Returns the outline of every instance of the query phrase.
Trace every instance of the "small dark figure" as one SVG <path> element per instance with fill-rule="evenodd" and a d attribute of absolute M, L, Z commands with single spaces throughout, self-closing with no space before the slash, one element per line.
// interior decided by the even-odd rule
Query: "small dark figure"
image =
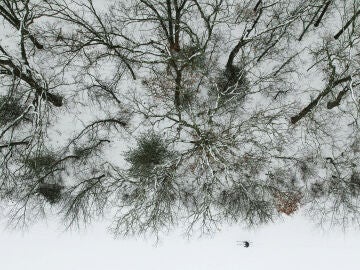
<path fill-rule="evenodd" d="M 251 242 L 247 241 L 237 241 L 238 246 L 240 244 L 244 245 L 243 246 L 243 247 L 248 248 L 250 246 Z"/>

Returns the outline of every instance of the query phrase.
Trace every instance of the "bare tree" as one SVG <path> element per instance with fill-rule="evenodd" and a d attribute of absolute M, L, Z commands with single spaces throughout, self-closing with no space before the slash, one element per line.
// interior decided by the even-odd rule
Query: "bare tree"
<path fill-rule="evenodd" d="M 17 39 L 9 41 L 11 46 L 1 45 L 0 72 L 3 80 L 0 112 L 2 169 L 0 194 L 4 201 L 9 200 L 10 217 L 16 224 L 24 225 L 39 215 L 47 215 L 53 211 L 61 213 L 67 226 L 86 224 L 103 215 L 113 215 L 112 229 L 115 235 L 155 234 L 185 223 L 188 234 L 193 231 L 210 232 L 225 222 L 252 225 L 269 222 L 282 214 L 292 214 L 301 208 L 308 209 L 311 215 L 345 225 L 358 220 L 359 166 L 359 97 L 359 31 L 357 26 L 360 7 L 357 0 L 255 1 L 210 0 L 155 0 L 113 1 L 106 9 L 93 0 L 48 0 L 44 1 L 4 1 L 0 6 L 0 14 Z"/>

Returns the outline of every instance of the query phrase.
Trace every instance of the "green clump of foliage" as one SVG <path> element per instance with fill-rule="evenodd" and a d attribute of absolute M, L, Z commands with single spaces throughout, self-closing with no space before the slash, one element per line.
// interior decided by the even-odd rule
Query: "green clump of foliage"
<path fill-rule="evenodd" d="M 193 70 L 200 69 L 204 68 L 206 65 L 206 58 L 202 50 L 198 44 L 193 44 L 195 45 L 188 45 L 183 47 L 181 51 L 182 57 L 184 59 L 186 59 L 188 67 Z"/>
<path fill-rule="evenodd" d="M 8 123 L 13 121 L 19 117 L 23 112 L 23 107 L 19 102 L 17 99 L 10 97 L 11 98 L 4 96 L 0 96 L 0 126 L 6 125 Z"/>
<path fill-rule="evenodd" d="M 211 89 L 212 94 L 220 95 L 220 102 L 225 102 L 230 100 L 239 101 L 245 100 L 244 99 L 249 90 L 249 82 L 246 76 L 246 71 L 238 66 L 230 66 L 219 72 L 219 73 L 215 81 L 217 86 Z"/>
<path fill-rule="evenodd" d="M 349 186 L 350 186 L 350 191 L 353 196 L 356 196 L 360 194 L 360 173 L 354 172 L 351 174 Z"/>
<path fill-rule="evenodd" d="M 126 153 L 126 159 L 131 165 L 129 171 L 132 176 L 139 178 L 148 177 L 153 173 L 154 168 L 160 165 L 165 164 L 167 160 L 173 156 L 173 152 L 169 151 L 168 146 L 165 140 L 159 135 L 153 132 L 149 132 L 151 133 L 141 135 L 137 142 L 137 147 L 131 150 Z"/>
<path fill-rule="evenodd" d="M 86 158 L 95 153 L 99 152 L 100 146 L 105 142 L 109 142 L 107 143 L 111 142 L 107 140 L 99 140 L 99 141 L 94 143 L 82 145 L 80 146 L 75 146 L 74 151 L 74 155 L 78 157 L 79 158 Z"/>
<path fill-rule="evenodd" d="M 74 155 L 78 157 L 84 158 L 90 156 L 94 149 L 91 147 L 76 147 L 74 150 Z"/>
<path fill-rule="evenodd" d="M 49 154 L 44 154 L 27 158 L 24 162 L 25 165 L 33 172 L 37 175 L 48 171 L 51 170 L 55 163 L 56 163 L 57 159 L 55 155 L 51 153 L 47 153 Z"/>
<path fill-rule="evenodd" d="M 51 204 L 54 204 L 60 201 L 62 196 L 62 192 L 63 186 L 59 184 L 55 183 L 54 184 L 46 183 L 41 183 L 36 191 L 40 194 Z"/>
<path fill-rule="evenodd" d="M 196 96 L 196 93 L 195 93 L 190 90 L 186 89 L 187 90 L 183 90 L 180 95 L 180 101 L 182 108 L 188 108 L 193 102 Z"/>

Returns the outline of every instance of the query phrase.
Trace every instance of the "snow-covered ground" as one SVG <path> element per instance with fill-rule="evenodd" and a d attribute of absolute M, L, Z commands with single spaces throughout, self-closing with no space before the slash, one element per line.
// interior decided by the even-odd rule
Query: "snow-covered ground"
<path fill-rule="evenodd" d="M 282 269 L 301 270 L 308 269 L 345 270 L 358 269 L 358 253 L 360 249 L 360 235 L 358 231 L 347 231 L 345 235 L 342 231 L 316 227 L 302 216 L 298 216 L 285 219 L 284 222 L 265 226 L 254 231 L 245 230 L 238 227 L 227 227 L 212 237 L 193 238 L 186 240 L 179 234 L 174 233 L 164 238 L 155 246 L 153 238 L 148 240 L 140 239 L 113 239 L 111 235 L 106 232 L 102 224 L 98 224 L 81 232 L 71 232 L 53 231 L 54 226 L 37 225 L 24 233 L 17 231 L 0 231 L 0 269 L 5 270 L 65 270 L 96 270 L 100 269 L 109 270 L 125 269 L 130 270 L 170 270 L 193 270 L 268 269 Z M 236 245 L 236 240 L 249 240 L 253 244 L 248 248 Z"/>

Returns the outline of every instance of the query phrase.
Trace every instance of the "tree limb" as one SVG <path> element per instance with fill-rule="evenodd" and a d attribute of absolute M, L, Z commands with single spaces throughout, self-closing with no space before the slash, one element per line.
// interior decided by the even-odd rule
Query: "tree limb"
<path fill-rule="evenodd" d="M 360 8 L 352 17 L 343 27 L 335 36 L 334 34 L 334 38 L 337 40 L 350 25 L 357 17 L 358 16 L 360 15 Z"/>
<path fill-rule="evenodd" d="M 351 76 L 347 76 L 338 80 L 333 83 L 330 83 L 320 94 L 295 116 L 291 117 L 291 123 L 294 124 L 295 124 L 304 117 L 317 105 L 320 100 L 328 94 L 329 94 L 332 89 L 336 86 L 351 79 Z"/>

